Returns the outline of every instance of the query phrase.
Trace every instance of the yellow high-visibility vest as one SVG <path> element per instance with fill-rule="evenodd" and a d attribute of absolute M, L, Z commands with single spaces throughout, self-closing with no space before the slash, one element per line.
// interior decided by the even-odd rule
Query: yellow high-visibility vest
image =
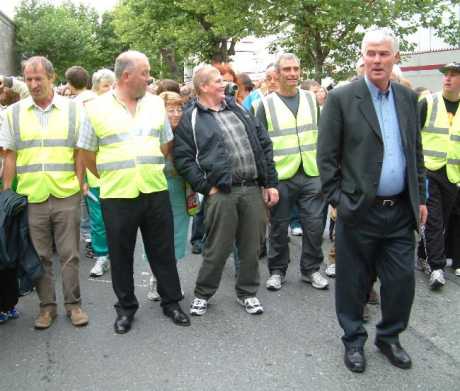
<path fill-rule="evenodd" d="M 447 175 L 450 182 L 455 184 L 460 183 L 460 110 L 457 110 L 456 115 L 450 119 L 441 92 L 423 97 L 427 102 L 427 113 L 426 120 L 421 131 L 425 166 L 428 170 L 435 171 L 445 166 Z"/>
<path fill-rule="evenodd" d="M 86 107 L 89 119 L 98 139 L 99 147 L 96 157 L 97 170 L 100 176 L 100 198 L 136 198 L 141 193 L 149 193 L 167 190 L 167 182 L 163 171 L 165 160 L 160 148 L 160 133 L 164 125 L 166 114 L 163 100 L 155 95 L 147 94 L 138 101 L 136 113 L 133 117 L 125 106 L 115 97 L 113 90 L 87 103 Z"/>
<path fill-rule="evenodd" d="M 276 93 L 272 93 L 262 99 L 264 105 L 268 127 L 268 132 L 273 144 L 273 150 L 275 165 L 280 180 L 285 180 L 294 176 L 302 163 L 304 172 L 309 176 L 319 176 L 316 160 L 317 144 L 318 133 L 316 100 L 313 94 L 309 91 L 299 90 L 299 106 L 296 117 Z"/>
<path fill-rule="evenodd" d="M 32 97 L 18 102 L 10 107 L 7 112 L 7 118 L 15 136 L 17 158 L 16 163 L 16 169 L 18 180 L 17 193 L 28 197 L 28 203 L 38 203 L 46 201 L 50 195 L 59 198 L 65 198 L 80 192 L 80 187 L 76 176 L 74 154 L 76 143 L 76 132 L 79 116 L 79 110 L 77 105 L 68 99 L 55 97 L 59 100 L 59 104 L 52 107 L 48 117 L 47 128 L 43 129 L 32 106 Z"/>

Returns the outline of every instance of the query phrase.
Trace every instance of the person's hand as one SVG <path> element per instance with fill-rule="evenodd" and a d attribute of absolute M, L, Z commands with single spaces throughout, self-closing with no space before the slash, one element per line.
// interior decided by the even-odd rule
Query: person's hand
<path fill-rule="evenodd" d="M 264 201 L 268 208 L 270 208 L 277 204 L 279 200 L 279 193 L 277 189 L 275 188 L 264 188 L 263 191 L 263 197 Z"/>
<path fill-rule="evenodd" d="M 419 215 L 420 223 L 421 225 L 425 225 L 427 220 L 428 214 L 428 210 L 426 205 L 420 205 L 419 208 Z"/>
<path fill-rule="evenodd" d="M 213 186 L 210 190 L 208 194 L 208 196 L 211 196 L 217 193 L 220 190 L 217 187 Z"/>
<path fill-rule="evenodd" d="M 82 186 L 82 189 L 81 190 L 84 196 L 87 196 L 88 194 L 89 189 L 89 185 L 86 183 L 85 182 Z"/>

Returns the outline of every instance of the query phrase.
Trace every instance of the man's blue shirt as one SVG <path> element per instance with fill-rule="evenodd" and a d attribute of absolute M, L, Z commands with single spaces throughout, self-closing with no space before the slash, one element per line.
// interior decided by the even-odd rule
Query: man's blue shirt
<path fill-rule="evenodd" d="M 394 99 L 393 89 L 390 82 L 390 87 L 386 93 L 381 92 L 374 84 L 365 77 L 365 81 L 368 87 L 379 124 L 384 145 L 384 154 L 380 178 L 377 193 L 378 196 L 390 196 L 399 194 L 403 192 L 405 188 L 406 160 L 402 144 L 400 129 Z"/>

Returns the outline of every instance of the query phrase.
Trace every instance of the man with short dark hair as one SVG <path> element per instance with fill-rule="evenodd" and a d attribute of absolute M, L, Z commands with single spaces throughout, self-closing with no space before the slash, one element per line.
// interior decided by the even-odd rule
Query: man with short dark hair
<path fill-rule="evenodd" d="M 459 190 L 460 178 L 460 112 L 459 108 L 460 98 L 460 62 L 453 62 L 443 66 L 440 70 L 443 74 L 443 87 L 441 92 L 426 95 L 420 100 L 419 105 L 422 128 L 422 141 L 428 184 L 427 188 L 428 194 L 427 204 L 429 215 L 425 229 L 425 235 L 419 246 L 419 258 L 427 259 L 427 270 L 430 274 L 429 284 L 432 290 L 438 290 L 445 285 L 444 269 L 446 265 L 446 237 L 450 216 L 455 204 Z"/>
<path fill-rule="evenodd" d="M 301 279 L 317 289 L 327 289 L 328 281 L 320 272 L 323 255 L 321 247 L 325 221 L 326 203 L 321 191 L 321 185 L 316 160 L 316 154 L 318 131 L 318 110 L 314 94 L 298 88 L 300 73 L 300 62 L 296 56 L 288 52 L 279 56 L 275 64 L 279 85 L 279 89 L 263 98 L 255 116 L 266 126 L 273 144 L 274 158 L 279 181 L 280 202 L 271 210 L 271 221 L 269 243 L 268 265 L 270 276 L 266 283 L 266 289 L 274 291 L 280 290 L 284 284 L 290 258 L 288 239 L 288 229 L 292 208 L 297 204 L 299 211 L 300 221 L 303 232 L 300 262 Z"/>
<path fill-rule="evenodd" d="M 7 109 L 0 135 L 0 146 L 5 148 L 4 189 L 10 189 L 17 173 L 18 180 L 17 193 L 28 197 L 28 214 L 30 235 L 45 270 L 45 275 L 38 281 L 37 290 L 40 301 L 40 312 L 35 322 L 35 329 L 45 329 L 51 326 L 57 314 L 57 308 L 53 274 L 53 243 L 55 244 L 61 266 L 65 309 L 74 326 L 82 326 L 88 324 L 88 316 L 81 308 L 79 276 L 79 254 L 80 192 L 83 176 L 83 167 L 76 158 L 76 142 L 85 120 L 84 112 L 79 106 L 54 92 L 53 85 L 55 77 L 53 65 L 46 58 L 37 56 L 26 61 L 24 67 L 24 79 L 30 92 L 30 97 L 18 102 Z"/>

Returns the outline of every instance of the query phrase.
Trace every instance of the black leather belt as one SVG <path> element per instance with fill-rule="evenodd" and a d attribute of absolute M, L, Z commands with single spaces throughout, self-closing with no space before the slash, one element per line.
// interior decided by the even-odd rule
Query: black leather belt
<path fill-rule="evenodd" d="M 375 205 L 380 206 L 387 207 L 391 207 L 395 206 L 398 202 L 401 202 L 403 198 L 403 194 L 402 193 L 397 195 L 391 196 L 376 196 L 374 203 Z"/>
<path fill-rule="evenodd" d="M 237 186 L 241 187 L 248 186 L 258 186 L 258 183 L 254 180 L 243 180 L 239 182 L 232 182 L 232 186 Z"/>

